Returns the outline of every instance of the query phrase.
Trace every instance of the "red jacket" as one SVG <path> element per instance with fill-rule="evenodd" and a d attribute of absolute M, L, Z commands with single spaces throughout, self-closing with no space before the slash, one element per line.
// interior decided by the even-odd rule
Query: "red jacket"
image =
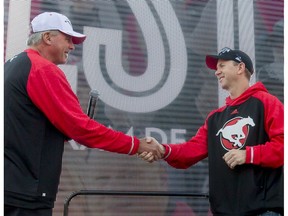
<path fill-rule="evenodd" d="M 64 141 L 68 137 L 90 148 L 98 148 L 108 151 L 126 154 L 135 154 L 139 146 L 139 141 L 136 137 L 132 137 L 108 128 L 101 124 L 89 118 L 83 111 L 76 96 L 73 92 L 63 72 L 54 64 L 44 58 L 35 50 L 29 49 L 15 56 L 6 62 L 4 68 L 4 116 L 5 122 L 4 139 L 5 149 L 4 147 L 5 195 L 5 204 L 28 208 L 41 208 L 52 207 L 56 196 L 61 170 Z"/>
<path fill-rule="evenodd" d="M 277 98 L 268 93 L 262 83 L 258 82 L 247 90 L 240 96 L 232 101 L 229 96 L 226 100 L 226 105 L 210 113 L 207 118 L 204 125 L 199 129 L 196 135 L 187 142 L 180 144 L 173 144 L 165 145 L 166 149 L 165 159 L 172 166 L 178 168 L 187 168 L 208 156 L 209 166 L 209 193 L 211 208 L 214 215 L 254 215 L 267 209 L 283 212 L 283 176 L 284 154 L 284 106 Z M 231 170 L 222 158 L 225 153 L 231 149 L 246 149 L 246 164 L 238 166 Z"/>

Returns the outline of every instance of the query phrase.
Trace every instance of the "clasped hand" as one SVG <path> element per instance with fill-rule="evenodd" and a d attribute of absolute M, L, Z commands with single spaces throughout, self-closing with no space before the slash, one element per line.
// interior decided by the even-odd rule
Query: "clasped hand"
<path fill-rule="evenodd" d="M 232 169 L 236 168 L 235 167 L 235 166 L 244 164 L 246 159 L 246 152 L 245 150 L 233 149 L 229 151 L 222 157 L 228 166 Z"/>
<path fill-rule="evenodd" d="M 140 139 L 140 143 L 138 151 L 138 157 L 139 157 L 146 161 L 152 163 L 150 162 L 156 161 L 163 158 L 163 157 L 165 153 L 165 149 L 155 138 L 151 137 L 148 137 Z"/>

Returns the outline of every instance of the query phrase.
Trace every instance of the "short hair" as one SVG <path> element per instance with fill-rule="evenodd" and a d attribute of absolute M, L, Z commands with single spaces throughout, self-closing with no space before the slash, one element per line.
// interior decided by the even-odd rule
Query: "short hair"
<path fill-rule="evenodd" d="M 245 74 L 246 78 L 250 81 L 252 75 L 250 71 L 245 67 Z M 234 66 L 236 66 L 240 64 L 240 63 L 233 61 Z"/>
<path fill-rule="evenodd" d="M 33 33 L 28 37 L 27 41 L 27 45 L 29 46 L 39 44 L 42 39 L 42 32 L 35 32 L 37 33 Z"/>
<path fill-rule="evenodd" d="M 27 40 L 27 44 L 28 46 L 37 45 L 42 41 L 42 35 L 47 32 L 51 32 L 49 33 L 56 35 L 60 32 L 57 30 L 52 30 L 48 31 L 45 31 L 33 33 L 29 36 Z"/>
<path fill-rule="evenodd" d="M 250 71 L 245 67 L 245 74 L 249 81 L 250 81 L 252 75 Z"/>

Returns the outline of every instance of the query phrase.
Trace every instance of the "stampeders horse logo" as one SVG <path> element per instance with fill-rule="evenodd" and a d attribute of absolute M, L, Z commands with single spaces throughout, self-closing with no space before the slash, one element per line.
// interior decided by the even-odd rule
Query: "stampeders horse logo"
<path fill-rule="evenodd" d="M 220 140 L 223 147 L 227 150 L 236 149 L 240 149 L 245 145 L 249 132 L 249 126 L 255 127 L 255 124 L 252 118 L 248 116 L 247 118 L 239 117 L 234 118 L 226 122 L 221 129 L 217 132 L 216 136 L 220 136 Z"/>

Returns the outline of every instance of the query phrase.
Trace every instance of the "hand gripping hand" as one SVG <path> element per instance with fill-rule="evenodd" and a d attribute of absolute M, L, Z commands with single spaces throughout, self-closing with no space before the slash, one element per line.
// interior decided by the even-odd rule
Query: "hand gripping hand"
<path fill-rule="evenodd" d="M 140 139 L 140 145 L 138 151 L 138 156 L 144 160 L 151 163 L 151 162 L 156 161 L 163 158 L 163 157 L 165 153 L 165 149 L 163 145 L 159 144 L 159 143 L 155 138 L 151 137 L 145 137 L 147 138 Z"/>

